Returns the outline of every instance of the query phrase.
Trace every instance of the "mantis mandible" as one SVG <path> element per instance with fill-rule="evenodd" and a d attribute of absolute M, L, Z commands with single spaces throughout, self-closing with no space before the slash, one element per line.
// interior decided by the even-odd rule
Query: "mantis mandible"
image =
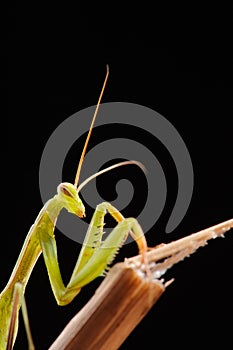
<path fill-rule="evenodd" d="M 58 263 L 56 243 L 54 233 L 57 218 L 60 212 L 63 208 L 81 218 L 85 217 L 85 208 L 79 196 L 79 192 L 89 181 L 98 176 L 117 167 L 125 165 L 134 164 L 140 166 L 144 170 L 142 164 L 136 161 L 126 161 L 115 164 L 96 173 L 91 176 L 79 185 L 80 172 L 89 140 L 94 124 L 108 77 L 109 73 L 108 65 L 104 82 L 86 140 L 79 162 L 75 179 L 74 184 L 66 182 L 60 184 L 57 188 L 57 194 L 51 199 L 46 202 L 30 229 L 10 278 L 5 288 L 0 295 L 0 350 L 12 350 L 16 339 L 18 328 L 18 314 L 21 307 L 23 315 L 28 341 L 29 350 L 35 349 L 31 334 L 24 295 L 26 286 L 34 266 L 42 252 L 44 259 L 53 293 L 58 304 L 63 305 L 69 304 L 80 291 L 82 287 L 104 273 L 114 258 L 129 233 L 136 240 L 143 263 L 147 247 L 146 240 L 142 230 L 136 219 L 132 218 L 124 218 L 122 214 L 114 207 L 110 203 L 104 202 L 97 206 L 92 218 L 88 229 L 76 264 L 71 277 L 66 287 L 63 282 Z M 116 226 L 104 241 L 102 241 L 104 221 L 104 217 L 108 212 L 117 222 Z"/>

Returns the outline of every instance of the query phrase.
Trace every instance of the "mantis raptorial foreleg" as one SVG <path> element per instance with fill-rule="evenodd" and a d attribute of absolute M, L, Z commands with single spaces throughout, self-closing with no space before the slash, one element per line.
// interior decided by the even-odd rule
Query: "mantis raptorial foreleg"
<path fill-rule="evenodd" d="M 39 232 L 39 238 L 41 247 L 48 273 L 52 289 L 55 297 L 59 305 L 65 305 L 71 302 L 74 297 L 78 294 L 81 288 L 103 273 L 107 267 L 112 261 L 125 239 L 128 233 L 132 230 L 140 251 L 144 255 L 147 247 L 144 235 L 142 230 L 136 219 L 130 218 L 124 219 L 120 212 L 109 203 L 104 202 L 104 203 L 98 205 L 94 213 L 81 250 L 80 255 L 69 282 L 66 287 L 64 286 L 61 275 L 57 258 L 56 242 L 53 236 L 46 231 Z M 104 241 L 102 241 L 104 222 L 104 217 L 108 211 L 119 223 L 113 230 Z"/>
<path fill-rule="evenodd" d="M 103 202 L 102 204 L 97 205 L 96 209 L 94 213 L 83 244 L 76 266 L 73 273 L 72 277 L 74 277 L 89 260 L 94 254 L 95 250 L 102 248 L 109 249 L 111 243 L 110 238 L 103 246 L 101 243 L 103 233 L 104 221 L 104 217 L 107 212 L 119 223 L 126 220 L 122 214 L 114 206 L 107 202 Z M 128 233 L 132 236 L 137 243 L 139 250 L 143 257 L 147 249 L 147 245 L 145 237 L 141 228 L 138 223 L 132 222 L 132 230 L 134 226 L 134 233 L 131 229 L 125 233 L 125 240 L 127 237 Z M 112 231 L 111 236 L 113 237 L 114 233 Z M 119 238 L 121 239 L 121 235 Z"/>
<path fill-rule="evenodd" d="M 145 262 L 145 253 L 147 249 L 146 241 L 142 230 L 136 219 L 130 218 L 125 219 L 119 211 L 110 204 L 105 202 L 97 206 L 87 232 L 81 252 L 69 282 L 66 286 L 64 285 L 59 268 L 56 243 L 54 233 L 55 224 L 61 210 L 65 209 L 69 212 L 81 218 L 85 217 L 85 208 L 79 196 L 80 190 L 90 181 L 95 177 L 122 165 L 135 164 L 145 170 L 140 162 L 132 161 L 125 161 L 111 166 L 89 177 L 82 184 L 78 185 L 81 168 L 94 123 L 108 76 L 108 67 L 107 72 L 97 105 L 82 153 L 79 162 L 74 184 L 65 182 L 60 184 L 57 189 L 57 194 L 45 204 L 28 233 L 12 274 L 5 288 L 0 295 L 0 350 L 11 350 L 17 335 L 18 317 L 18 313 L 21 306 L 22 306 L 26 329 L 28 338 L 29 348 L 33 349 L 33 345 L 31 337 L 26 307 L 24 300 L 24 292 L 32 271 L 41 253 L 43 253 L 44 258 L 53 292 L 58 304 L 65 305 L 69 303 L 79 293 L 80 289 L 95 278 L 101 275 L 106 270 L 129 233 L 131 234 L 138 244 L 139 251 L 142 255 L 142 262 Z M 104 223 L 104 218 L 107 212 L 119 223 L 117 225 L 104 241 L 102 240 Z"/>

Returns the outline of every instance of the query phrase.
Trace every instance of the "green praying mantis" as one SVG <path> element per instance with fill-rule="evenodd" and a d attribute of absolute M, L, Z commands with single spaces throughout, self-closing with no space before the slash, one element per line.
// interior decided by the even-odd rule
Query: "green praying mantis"
<path fill-rule="evenodd" d="M 85 155 L 87 147 L 97 114 L 108 77 L 109 73 L 108 65 L 105 78 L 95 111 L 79 162 L 75 179 L 74 184 L 65 182 L 60 184 L 57 188 L 57 194 L 44 205 L 30 229 L 10 278 L 6 286 L 0 295 L 0 350 L 12 350 L 17 336 L 18 326 L 18 315 L 21 307 L 28 340 L 29 350 L 35 349 L 29 325 L 27 310 L 24 295 L 26 286 L 32 271 L 39 257 L 42 252 L 43 255 L 51 286 L 56 300 L 59 305 L 66 305 L 70 303 L 80 291 L 82 287 L 89 283 L 97 277 L 103 275 L 109 265 L 113 260 L 119 249 L 129 233 L 135 239 L 142 257 L 142 263 L 145 263 L 145 253 L 147 249 L 147 245 L 145 237 L 141 227 L 135 218 L 124 218 L 122 214 L 114 207 L 110 203 L 104 202 L 97 206 L 92 218 L 88 229 L 76 264 L 71 277 L 66 287 L 63 282 L 58 263 L 56 243 L 54 233 L 57 218 L 61 210 L 65 209 L 69 212 L 81 218 L 85 217 L 85 208 L 79 196 L 79 192 L 89 181 L 98 176 L 117 167 L 125 165 L 134 164 L 140 166 L 144 171 L 142 164 L 136 161 L 126 161 L 115 164 L 96 173 L 91 176 L 79 185 L 80 172 Z M 117 222 L 116 226 L 104 241 L 102 238 L 103 234 L 104 218 L 108 212 Z"/>

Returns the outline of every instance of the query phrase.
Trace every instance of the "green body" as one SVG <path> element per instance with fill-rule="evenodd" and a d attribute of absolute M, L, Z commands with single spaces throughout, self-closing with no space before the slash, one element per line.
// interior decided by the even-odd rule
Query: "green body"
<path fill-rule="evenodd" d="M 58 263 L 56 243 L 54 235 L 54 229 L 57 217 L 63 208 L 80 217 L 85 216 L 85 209 L 75 186 L 69 183 L 63 183 L 58 186 L 58 193 L 50 200 L 44 206 L 30 230 L 28 234 L 14 269 L 7 285 L 0 295 L 0 350 L 5 350 L 9 347 L 8 338 L 10 325 L 12 322 L 12 313 L 14 298 L 15 285 L 21 285 L 22 293 L 24 295 L 25 288 L 34 266 L 42 251 L 53 292 L 58 304 L 63 305 L 69 304 L 79 292 L 82 287 L 103 273 L 114 258 L 119 248 L 123 243 L 129 231 L 137 241 L 140 251 L 143 252 L 146 248 L 146 242 L 142 231 L 136 220 L 132 218 L 124 219 L 122 215 L 109 203 L 103 203 L 98 205 L 94 214 L 86 235 L 80 254 L 69 283 L 65 286 L 62 279 Z M 102 243 L 103 228 L 104 224 L 104 217 L 107 211 L 118 221 L 118 224 Z M 17 305 L 17 314 L 14 324 L 14 334 L 12 343 L 14 343 L 17 334 L 18 322 L 18 312 L 21 306 L 21 298 Z"/>

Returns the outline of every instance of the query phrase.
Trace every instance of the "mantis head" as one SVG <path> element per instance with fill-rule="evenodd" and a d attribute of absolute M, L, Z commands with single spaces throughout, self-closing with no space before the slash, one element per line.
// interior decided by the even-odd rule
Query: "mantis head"
<path fill-rule="evenodd" d="M 57 190 L 59 198 L 68 212 L 72 213 L 76 215 L 81 218 L 85 217 L 85 207 L 80 198 L 78 194 L 78 192 L 76 186 L 70 183 L 66 182 L 59 184 Z"/>

